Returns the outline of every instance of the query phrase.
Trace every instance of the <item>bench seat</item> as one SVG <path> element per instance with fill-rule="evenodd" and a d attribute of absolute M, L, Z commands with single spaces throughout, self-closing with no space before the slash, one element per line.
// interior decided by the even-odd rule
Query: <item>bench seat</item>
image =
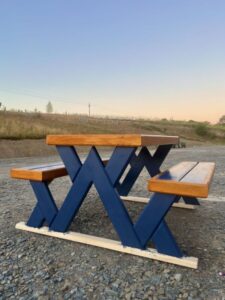
<path fill-rule="evenodd" d="M 66 169 L 64 164 L 61 162 L 55 162 L 57 163 L 45 164 L 46 165 L 31 166 L 20 168 L 15 168 L 10 171 L 10 174 L 11 178 L 28 180 L 45 182 L 43 181 L 51 181 L 54 179 L 68 175 L 68 173 Z M 103 162 L 105 165 L 108 161 L 108 159 L 104 159 Z"/>
<path fill-rule="evenodd" d="M 63 163 L 59 162 L 61 163 L 55 163 L 44 165 L 35 166 L 31 166 L 20 168 L 16 168 L 12 169 L 10 174 L 12 178 L 28 180 L 41 181 L 49 181 L 54 179 L 60 177 L 68 175 L 68 174 L 65 167 Z"/>
<path fill-rule="evenodd" d="M 152 178 L 148 182 L 148 190 L 152 192 L 162 193 L 166 194 L 170 194 L 180 196 L 194 197 L 207 198 L 209 193 L 209 189 L 215 169 L 215 163 L 211 162 L 182 162 L 159 174 Z"/>

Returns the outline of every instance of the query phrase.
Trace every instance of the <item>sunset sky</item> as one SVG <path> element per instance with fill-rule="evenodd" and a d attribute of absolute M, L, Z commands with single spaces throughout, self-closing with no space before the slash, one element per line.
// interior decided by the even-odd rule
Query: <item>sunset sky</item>
<path fill-rule="evenodd" d="M 36 1 L 24 0 L 1 0 L 0 5 L 0 100 L 8 109 L 12 108 L 44 111 L 47 102 L 51 101 L 56 112 L 87 113 L 89 102 L 93 114 L 162 118 L 205 120 L 216 122 L 225 112 L 225 0 L 145 0 L 141 1 L 133 0 L 94 0 L 40 0 Z"/>

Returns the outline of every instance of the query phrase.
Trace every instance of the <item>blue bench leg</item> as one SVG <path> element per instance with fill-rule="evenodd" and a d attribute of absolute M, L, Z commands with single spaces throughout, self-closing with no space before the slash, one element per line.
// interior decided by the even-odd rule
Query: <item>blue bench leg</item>
<path fill-rule="evenodd" d="M 140 216 L 135 225 L 135 229 L 143 246 L 146 247 L 149 241 L 153 241 L 158 251 L 161 253 L 178 257 L 182 257 L 182 253 L 164 220 L 165 217 L 172 205 L 176 199 L 176 196 L 172 195 L 158 194 L 153 194 L 153 195 Z"/>
<path fill-rule="evenodd" d="M 28 226 L 35 227 L 41 227 L 46 220 L 49 226 L 57 214 L 58 210 L 51 193 L 48 186 L 48 183 L 44 182 L 29 181 L 32 187 L 38 202 L 31 215 L 27 223 Z"/>
<path fill-rule="evenodd" d="M 196 205 L 200 205 L 200 204 L 197 198 L 191 197 L 183 197 L 184 202 L 187 204 Z"/>
<path fill-rule="evenodd" d="M 162 221 L 158 228 L 154 234 L 152 238 L 152 242 L 153 242 L 158 252 L 161 253 L 168 255 L 179 257 L 181 257 L 184 255 L 183 254 L 176 242 L 176 241 L 173 236 L 165 221 Z"/>
<path fill-rule="evenodd" d="M 37 204 L 34 209 L 27 223 L 28 226 L 39 228 L 43 226 L 45 219 L 45 218 L 40 208 L 39 209 L 39 205 Z"/>
<path fill-rule="evenodd" d="M 200 204 L 197 198 L 194 197 L 176 196 L 175 202 L 178 203 L 182 197 L 183 199 L 185 203 L 185 204 L 196 205 L 200 205 Z"/>

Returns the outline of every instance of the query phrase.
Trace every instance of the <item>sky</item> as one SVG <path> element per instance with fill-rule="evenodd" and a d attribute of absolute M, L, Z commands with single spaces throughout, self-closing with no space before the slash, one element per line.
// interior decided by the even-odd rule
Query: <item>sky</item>
<path fill-rule="evenodd" d="M 0 101 L 9 109 L 13 108 L 44 111 L 48 101 L 52 102 L 55 111 L 59 113 L 88 113 L 88 104 L 91 103 L 91 114 L 175 119 L 217 122 L 221 115 L 225 114 L 225 0 L 144 0 L 140 1 L 128 0 L 40 0 L 36 1 L 24 0 L 0 0 Z"/>

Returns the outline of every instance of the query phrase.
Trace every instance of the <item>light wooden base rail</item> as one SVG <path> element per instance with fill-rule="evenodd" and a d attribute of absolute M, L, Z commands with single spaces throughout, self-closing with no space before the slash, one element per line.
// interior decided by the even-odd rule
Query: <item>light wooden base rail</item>
<path fill-rule="evenodd" d="M 138 197 L 130 196 L 121 196 L 121 199 L 125 201 L 128 201 L 142 203 L 147 203 L 149 202 L 149 198 Z M 179 203 L 175 203 L 174 202 L 173 207 L 178 208 L 192 209 L 192 210 L 196 208 L 196 206 L 195 205 L 187 204 L 186 204 L 182 202 L 177 202 Z"/>
<path fill-rule="evenodd" d="M 89 235 L 80 233 L 72 232 L 63 233 L 59 232 L 51 231 L 46 227 L 36 228 L 28 226 L 23 222 L 19 222 L 21 223 L 16 224 L 16 228 L 22 230 L 26 231 L 63 239 L 89 245 L 116 251 L 128 254 L 130 254 L 147 258 L 164 262 L 170 263 L 181 266 L 197 269 L 198 263 L 198 259 L 193 257 L 185 257 L 179 258 L 158 253 L 155 249 L 140 250 L 140 249 L 129 247 L 125 247 L 118 241 L 108 239 Z"/>

